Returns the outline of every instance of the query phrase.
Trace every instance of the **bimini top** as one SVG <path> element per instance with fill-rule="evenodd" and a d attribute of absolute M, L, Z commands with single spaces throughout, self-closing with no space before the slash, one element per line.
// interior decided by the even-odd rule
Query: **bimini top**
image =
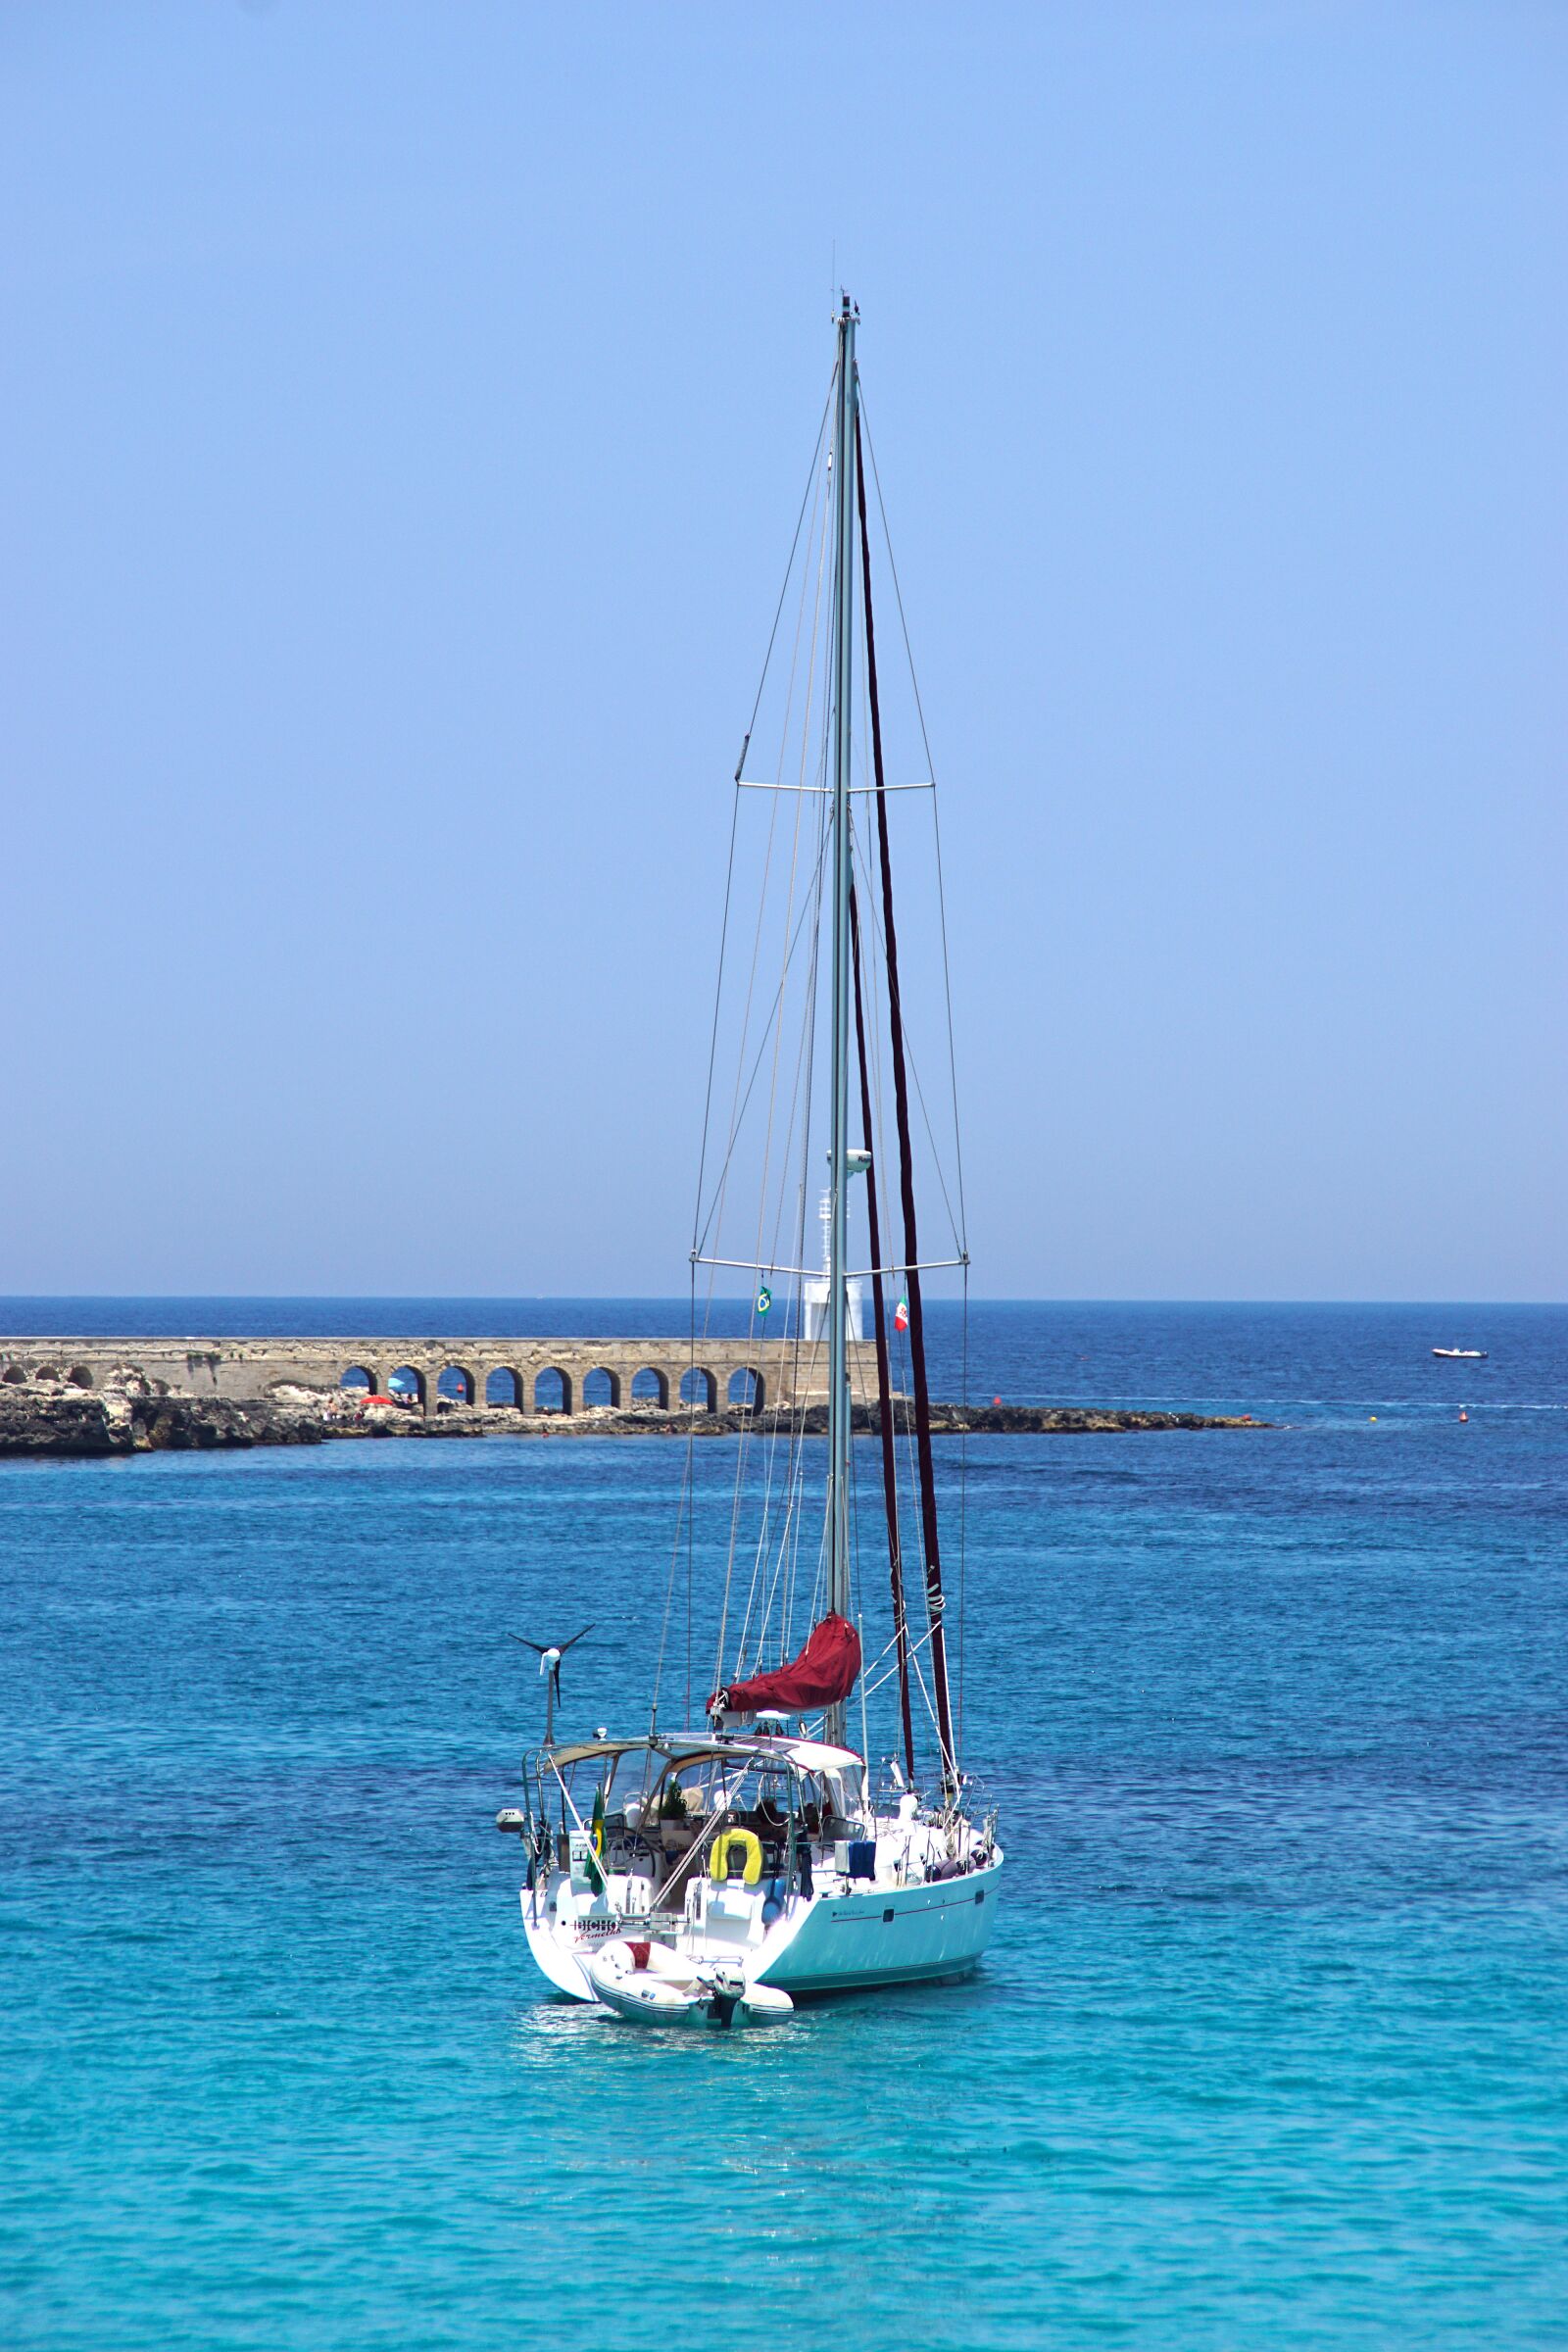
<path fill-rule="evenodd" d="M 635 1751 L 648 1751 L 681 1763 L 710 1760 L 781 1761 L 803 1771 L 839 1773 L 862 1765 L 863 1760 L 857 1752 L 838 1746 L 783 1735 L 748 1734 L 743 1736 L 677 1734 L 640 1738 L 593 1740 L 565 1744 L 542 1751 L 560 1770 L 584 1761 L 609 1758 Z"/>

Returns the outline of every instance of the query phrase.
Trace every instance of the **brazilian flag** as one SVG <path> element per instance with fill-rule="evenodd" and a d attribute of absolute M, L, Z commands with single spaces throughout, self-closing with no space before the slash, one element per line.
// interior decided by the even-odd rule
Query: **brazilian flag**
<path fill-rule="evenodd" d="M 602 1786 L 596 1788 L 590 1819 L 590 1851 L 587 1861 L 587 1874 L 590 1889 L 596 1895 L 604 1892 L 606 1882 L 602 1866 L 606 1847 L 604 1789 Z"/>

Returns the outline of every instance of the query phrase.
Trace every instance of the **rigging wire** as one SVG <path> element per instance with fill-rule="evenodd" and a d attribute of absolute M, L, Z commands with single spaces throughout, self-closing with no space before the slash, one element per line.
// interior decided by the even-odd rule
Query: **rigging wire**
<path fill-rule="evenodd" d="M 669 1624 L 682 1546 L 682 1536 L 690 1513 L 694 1436 L 689 1432 L 681 1484 L 677 1495 L 676 1520 L 664 1607 L 656 1661 L 650 1721 L 650 1737 L 656 1728 Z"/>
<path fill-rule="evenodd" d="M 741 785 L 747 754 L 760 708 L 805 522 L 821 479 L 821 452 L 832 405 L 836 364 L 819 421 L 750 718 L 735 772 L 717 972 L 715 979 L 693 1229 L 689 1372 L 695 1371 L 697 1343 L 696 1253 L 701 1246 L 701 1227 L 712 1111 L 712 1102 L 734 884 Z M 693 1625 L 691 1556 L 691 1507 L 686 1510 L 688 1548 L 687 1637 L 687 1717 L 690 1721 L 691 1649 Z M 710 1269 L 704 1305 L 704 1337 L 710 1325 L 715 1275 Z M 695 1422 L 688 1422 L 688 1507 L 694 1463 L 689 1451 L 695 1442 Z M 664 1635 L 662 1631 L 659 1673 L 662 1677 Z M 792 662 L 791 698 L 796 663 Z M 803 576 L 803 609 L 806 582 Z"/>
<path fill-rule="evenodd" d="M 957 1794 L 957 1762 L 950 1715 L 938 1514 L 929 1419 L 928 1370 L 924 1347 L 922 1288 L 918 1269 L 917 1219 L 907 1114 L 906 1065 L 903 1049 L 901 993 L 897 956 L 887 797 L 878 794 L 876 811 L 900 1166 L 901 1204 L 907 1276 L 910 1355 L 914 1376 L 915 1417 L 926 1598 L 932 1637 L 932 1665 L 938 1711 L 944 1796 L 950 1799 Z M 870 541 L 862 471 L 859 482 L 858 518 L 864 584 L 863 610 L 867 669 L 871 679 L 872 748 L 878 784 L 885 782 L 877 689 L 874 676 L 875 654 L 870 587 Z"/>
<path fill-rule="evenodd" d="M 969 1269 L 966 1262 L 962 1270 L 960 1402 L 964 1408 L 960 1421 L 959 1446 L 958 1544 L 958 1734 L 961 1749 L 964 1722 L 964 1673 L 967 1615 L 966 1604 L 967 1452 L 968 1446 L 969 1360 Z"/>
<path fill-rule="evenodd" d="M 966 1250 L 961 1221 L 961 1188 L 958 1208 L 956 1212 L 945 1175 L 941 1146 L 938 1142 L 920 1076 L 918 1061 L 908 1041 L 907 1016 L 905 1012 L 905 1059 L 921 1114 L 921 1120 L 931 1151 L 931 1160 L 948 1218 L 948 1225 L 957 1251 L 961 1256 Z M 869 893 L 868 916 L 873 938 L 881 950 L 881 960 L 885 963 L 886 954 L 880 911 L 875 903 L 875 893 Z M 867 875 L 869 888 L 869 866 L 861 866 Z M 956 1124 L 955 1120 L 955 1141 L 956 1137 Z"/>
<path fill-rule="evenodd" d="M 788 883 L 782 924 L 783 964 L 776 1001 L 781 1012 L 771 1023 L 772 1054 L 759 1183 L 755 1250 L 760 1260 L 766 1226 L 767 1199 L 784 1031 L 782 1004 L 790 961 L 789 944 L 800 866 L 801 839 L 807 805 L 804 794 L 795 796 Z M 726 1565 L 715 1655 L 715 1689 L 724 1681 L 724 1656 L 734 1566 L 741 1526 L 744 1486 L 750 1432 L 743 1428 L 737 1447 Z M 807 762 L 822 583 L 826 551 L 826 503 L 823 499 L 824 527 L 809 653 L 801 767 L 803 781 Z M 777 809 L 776 795 L 770 812 L 767 853 L 760 885 L 753 981 L 760 950 Z M 748 1345 L 756 1342 L 757 1292 L 754 1284 L 748 1329 Z M 750 1015 L 753 984 L 749 981 L 746 1017 L 742 1026 L 742 1054 Z M 790 706 L 787 702 L 784 722 L 787 737 Z M 783 745 L 778 769 L 783 772 Z"/>
<path fill-rule="evenodd" d="M 928 775 L 932 781 L 932 805 L 941 947 L 948 1028 L 951 1095 L 954 1108 L 956 1170 L 961 1249 L 967 1253 L 965 1198 L 951 980 L 951 965 L 940 825 L 940 797 L 902 592 L 862 390 L 859 405 L 871 473 L 877 501 L 882 538 L 901 624 L 901 631 Z"/>
<path fill-rule="evenodd" d="M 771 1554 L 770 1502 L 781 1437 L 785 1446 L 786 1494 L 793 1468 L 796 1408 L 793 1403 L 784 1431 L 774 1420 L 767 1441 L 761 1522 L 759 1531 L 752 1580 L 737 1653 L 737 1676 L 744 1678 L 751 1631 L 760 1584 L 765 1582 L 770 1594 L 777 1581 L 768 1574 Z M 808 1152 L 809 1116 L 809 1057 L 813 1027 L 809 1021 L 803 1026 L 785 1133 L 786 1145 L 781 1159 L 779 1197 L 772 1237 L 775 1258 L 781 1242 L 786 1191 L 789 1176 L 788 1140 L 795 1132 L 798 1112 L 804 1110 L 803 1151 Z M 815 957 L 808 987 L 808 1003 L 814 1002 L 815 992 Z M 759 1635 L 759 1659 L 765 1635 L 766 1611 Z M 795 1340 L 798 1361 L 799 1324 L 798 1316 Z M 780 1541 L 787 1539 L 788 1516 Z"/>
<path fill-rule="evenodd" d="M 766 1052 L 766 1031 L 758 1052 L 720 1172 L 720 1186 L 726 1178 L 739 1138 L 739 1126 L 744 1116 Z M 714 1220 L 719 1213 L 720 1196 L 715 1195 L 715 1201 L 700 1234 L 693 1253 L 694 1261 L 712 1232 Z M 786 963 L 786 972 L 797 949 L 811 907 L 808 903 L 802 913 Z M 768 1014 L 769 1024 L 777 1012 L 783 989 L 782 980 Z M 822 861 L 819 858 L 816 878 L 819 884 Z"/>
<path fill-rule="evenodd" d="M 833 404 L 833 392 L 837 379 L 837 365 L 835 361 L 821 416 L 783 579 L 740 760 L 737 763 L 735 779 L 738 784 L 744 769 L 746 751 L 750 744 L 764 690 L 774 645 L 808 502 L 814 486 L 819 479 L 822 445 Z"/>
<path fill-rule="evenodd" d="M 864 1176 L 869 1255 L 872 1261 L 871 1289 L 877 1376 L 878 1430 L 889 1560 L 889 1589 L 901 1668 L 901 1719 L 906 1759 L 911 1783 L 914 1775 L 914 1749 L 906 1657 L 906 1630 L 895 1441 L 894 1437 L 883 1276 L 880 1270 L 879 1164 L 874 1152 Z M 849 907 L 854 987 L 854 1009 L 862 1125 L 869 1130 L 872 1117 L 868 1048 L 861 972 L 862 961 L 858 894 L 852 885 Z"/>
<path fill-rule="evenodd" d="M 692 1506 L 687 1515 L 685 1684 L 683 1723 L 689 1727 L 691 1721 L 694 1573 L 694 1550 L 695 1494 L 692 1494 Z M 696 1343 L 696 1270 L 693 1266 L 691 1277 L 691 1370 L 695 1370 Z M 695 1482 L 695 1414 L 688 1421 L 687 1439 L 690 1475 Z"/>

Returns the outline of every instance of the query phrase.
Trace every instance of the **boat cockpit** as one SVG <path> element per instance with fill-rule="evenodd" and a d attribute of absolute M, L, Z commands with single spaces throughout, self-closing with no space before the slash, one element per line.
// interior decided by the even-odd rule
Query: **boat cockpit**
<path fill-rule="evenodd" d="M 540 1751 L 527 1761 L 527 1779 L 537 1792 L 537 1813 L 512 1820 L 530 1854 L 530 1877 L 563 1875 L 578 1896 L 604 1895 L 619 1917 L 687 1916 L 695 1899 L 707 1909 L 702 1884 L 764 1889 L 759 1912 L 782 1906 L 793 1891 L 809 1892 L 815 1876 L 838 1861 L 850 1869 L 849 1846 L 865 1836 L 865 1772 L 862 1760 L 853 1751 L 796 1739 L 738 1739 L 719 1735 L 708 1740 L 593 1740 Z"/>

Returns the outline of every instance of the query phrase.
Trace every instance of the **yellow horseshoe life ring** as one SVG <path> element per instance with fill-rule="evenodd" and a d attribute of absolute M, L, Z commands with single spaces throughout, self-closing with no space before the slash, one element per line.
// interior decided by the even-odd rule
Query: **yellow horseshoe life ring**
<path fill-rule="evenodd" d="M 710 1878 L 720 1884 L 728 1878 L 731 1848 L 738 1845 L 744 1855 L 743 1884 L 754 1887 L 760 1880 L 762 1869 L 762 1850 L 760 1840 L 755 1833 L 742 1827 L 723 1831 L 715 1839 L 710 1862 Z"/>

